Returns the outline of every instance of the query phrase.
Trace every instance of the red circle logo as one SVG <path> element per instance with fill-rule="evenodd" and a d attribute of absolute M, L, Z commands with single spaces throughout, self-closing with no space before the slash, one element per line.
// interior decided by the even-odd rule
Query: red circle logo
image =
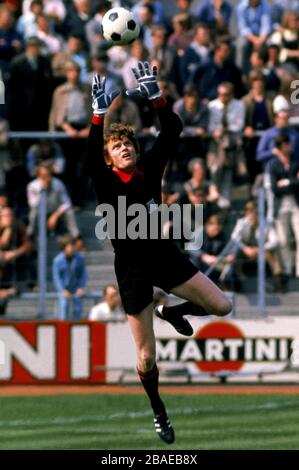
<path fill-rule="evenodd" d="M 200 370 L 206 372 L 233 371 L 237 371 L 241 369 L 245 361 L 237 359 L 237 351 L 236 347 L 238 344 L 232 340 L 231 345 L 229 340 L 239 339 L 243 340 L 244 336 L 240 329 L 230 323 L 218 321 L 210 323 L 199 330 L 196 336 L 197 339 L 205 339 L 205 361 L 197 361 L 196 364 Z M 224 352 L 224 348 L 228 348 L 228 351 L 232 351 L 232 357 L 228 360 L 223 358 Z"/>

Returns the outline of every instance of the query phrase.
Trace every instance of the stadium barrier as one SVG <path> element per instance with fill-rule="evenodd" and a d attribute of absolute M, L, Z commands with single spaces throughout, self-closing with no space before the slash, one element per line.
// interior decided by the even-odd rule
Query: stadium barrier
<path fill-rule="evenodd" d="M 182 337 L 168 324 L 157 318 L 155 320 L 157 359 L 161 373 L 161 381 L 171 383 L 213 383 L 225 380 L 229 382 L 251 382 L 258 381 L 299 383 L 299 317 L 276 317 L 265 319 L 243 320 L 231 319 L 199 319 L 193 317 L 191 321 L 194 328 L 194 337 Z M 0 384 L 73 384 L 134 383 L 138 381 L 135 366 L 135 348 L 127 322 L 102 323 L 85 321 L 81 322 L 36 321 L 32 322 L 0 322 Z"/>

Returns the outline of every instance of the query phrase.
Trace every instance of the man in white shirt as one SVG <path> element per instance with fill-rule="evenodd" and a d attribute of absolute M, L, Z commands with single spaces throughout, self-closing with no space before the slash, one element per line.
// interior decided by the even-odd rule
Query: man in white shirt
<path fill-rule="evenodd" d="M 48 164 L 42 162 L 37 169 L 37 178 L 30 182 L 27 187 L 27 196 L 29 208 L 29 224 L 27 228 L 27 234 L 31 236 L 35 233 L 38 214 L 38 210 L 42 191 L 46 190 L 46 197 L 47 226 L 48 230 L 53 231 L 57 229 L 60 219 L 64 219 L 69 234 L 76 240 L 79 236 L 79 230 L 76 221 L 73 208 L 65 186 L 60 180 L 52 176 L 51 170 Z"/>
<path fill-rule="evenodd" d="M 226 208 L 230 206 L 230 201 L 233 173 L 235 169 L 240 176 L 246 174 L 246 169 L 244 155 L 242 145 L 242 132 L 245 122 L 245 107 L 242 101 L 234 98 L 234 87 L 232 83 L 228 82 L 224 82 L 218 86 L 218 98 L 211 101 L 208 105 L 210 117 L 209 118 L 209 132 L 212 138 L 210 144 L 207 158 L 207 162 L 211 175 L 212 180 L 217 187 L 221 195 L 218 204 L 221 208 Z"/>
<path fill-rule="evenodd" d="M 121 303 L 118 290 L 116 286 L 112 284 L 104 286 L 103 297 L 104 301 L 94 306 L 91 310 L 89 314 L 89 320 L 94 321 L 100 321 L 104 322 L 113 321 L 124 321 L 126 318 Z"/>

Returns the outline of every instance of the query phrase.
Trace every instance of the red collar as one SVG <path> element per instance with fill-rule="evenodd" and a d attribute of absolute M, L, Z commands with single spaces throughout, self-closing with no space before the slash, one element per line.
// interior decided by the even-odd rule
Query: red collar
<path fill-rule="evenodd" d="M 122 181 L 122 182 L 126 183 L 130 182 L 133 178 L 134 177 L 138 175 L 143 175 L 143 171 L 142 173 L 137 167 L 134 172 L 131 174 L 126 173 L 120 170 L 111 170 L 113 171 L 119 176 Z"/>

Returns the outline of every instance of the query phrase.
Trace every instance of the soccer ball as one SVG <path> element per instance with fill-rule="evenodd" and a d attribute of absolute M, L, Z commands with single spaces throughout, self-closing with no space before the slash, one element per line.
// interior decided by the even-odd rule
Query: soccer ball
<path fill-rule="evenodd" d="M 138 24 L 132 12 L 124 8 L 119 7 L 113 8 L 106 12 L 102 20 L 102 33 L 104 37 L 107 41 L 111 42 L 116 45 L 122 45 L 131 44 L 139 35 L 140 29 Z"/>

